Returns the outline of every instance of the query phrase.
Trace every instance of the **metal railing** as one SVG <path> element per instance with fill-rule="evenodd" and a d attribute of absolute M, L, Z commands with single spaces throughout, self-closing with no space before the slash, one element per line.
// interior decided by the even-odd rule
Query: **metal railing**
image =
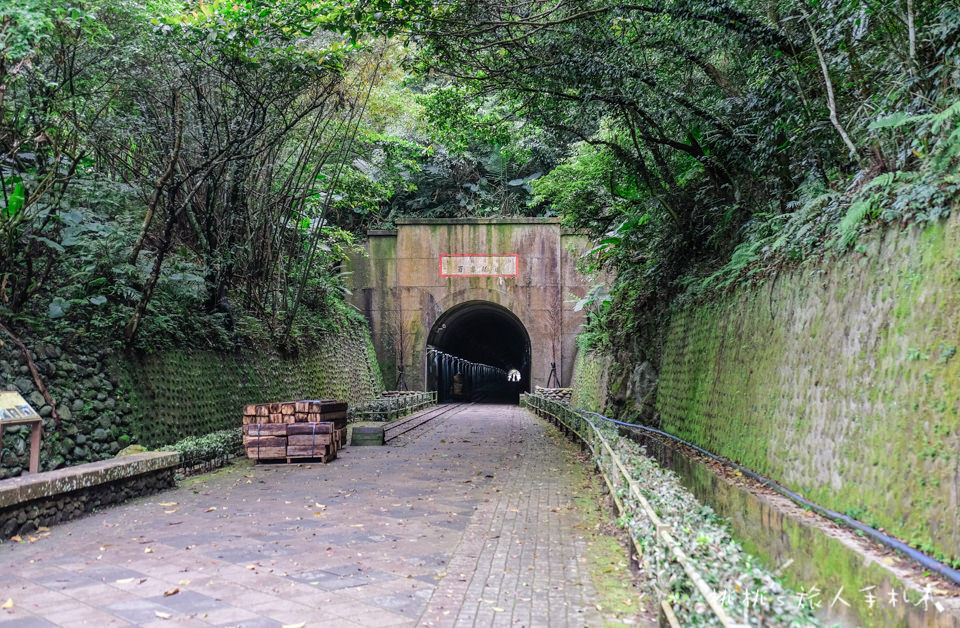
<path fill-rule="evenodd" d="M 536 395 L 524 394 L 521 398 L 521 405 L 530 408 L 539 416 L 547 418 L 569 435 L 576 436 L 591 452 L 596 463 L 608 486 L 620 513 L 625 514 L 629 511 L 624 499 L 628 497 L 636 504 L 667 548 L 673 561 L 680 565 L 691 583 L 702 596 L 719 623 L 726 628 L 746 626 L 733 620 L 721 602 L 720 597 L 710 586 L 673 536 L 670 529 L 642 493 L 638 484 L 611 445 L 610 439 L 616 437 L 616 433 L 606 426 L 596 424 L 588 415 L 571 406 Z M 663 598 L 660 602 L 667 620 L 673 626 L 680 625 L 668 601 Z M 644 556 L 644 549 L 632 531 L 630 537 L 639 557 Z"/>
<path fill-rule="evenodd" d="M 375 421 L 386 422 L 393 421 L 424 408 L 437 403 L 437 391 L 388 391 L 377 398 L 359 405 L 351 407 L 348 412 L 350 421 Z"/>

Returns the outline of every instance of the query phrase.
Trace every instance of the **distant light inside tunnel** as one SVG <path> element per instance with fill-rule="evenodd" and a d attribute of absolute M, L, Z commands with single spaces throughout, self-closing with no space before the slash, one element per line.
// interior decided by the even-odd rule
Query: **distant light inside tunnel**
<path fill-rule="evenodd" d="M 521 374 L 519 370 L 515 369 L 511 369 L 507 375 L 507 380 L 510 382 L 521 382 Z"/>
<path fill-rule="evenodd" d="M 517 403 L 521 392 L 529 389 L 531 361 L 530 356 L 530 338 L 523 324 L 515 314 L 498 304 L 484 301 L 469 301 L 449 309 L 435 322 L 428 337 L 427 383 L 432 389 L 437 390 L 439 402 L 466 401 L 485 403 Z M 453 381 L 458 371 L 462 376 L 460 381 Z M 518 373 L 511 376 L 510 371 Z"/>

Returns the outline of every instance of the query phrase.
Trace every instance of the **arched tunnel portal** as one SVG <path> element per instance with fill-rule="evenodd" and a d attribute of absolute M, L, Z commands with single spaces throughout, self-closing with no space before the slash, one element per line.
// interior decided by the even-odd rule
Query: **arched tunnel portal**
<path fill-rule="evenodd" d="M 507 387 L 513 400 L 517 390 L 534 390 L 536 386 L 555 387 L 571 383 L 576 355 L 576 338 L 585 319 L 585 311 L 576 311 L 570 302 L 584 297 L 598 280 L 578 273 L 577 263 L 593 244 L 583 235 L 563 229 L 558 218 L 397 218 L 395 230 L 369 231 L 365 251 L 352 254 L 346 279 L 351 301 L 366 317 L 386 390 L 437 390 L 441 399 L 449 399 L 451 384 L 435 362 L 436 351 L 499 369 L 517 368 L 521 380 Z M 487 399 L 492 400 L 506 393 L 497 388 Z"/>
<path fill-rule="evenodd" d="M 488 301 L 470 301 L 452 308 L 439 317 L 429 333 L 426 351 L 428 388 L 438 391 L 438 401 L 465 401 L 499 403 L 517 403 L 520 393 L 530 389 L 531 343 L 529 334 L 520 319 L 506 308 Z M 515 381 L 516 373 L 510 378 L 510 372 L 519 372 L 519 381 Z"/>

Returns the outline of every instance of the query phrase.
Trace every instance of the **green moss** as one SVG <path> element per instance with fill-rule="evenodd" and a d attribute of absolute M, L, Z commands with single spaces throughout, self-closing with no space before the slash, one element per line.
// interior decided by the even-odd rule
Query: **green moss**
<path fill-rule="evenodd" d="M 604 617 L 604 626 L 617 627 L 632 625 L 638 613 L 649 617 L 656 615 L 656 602 L 644 595 L 631 571 L 628 557 L 635 551 L 608 531 L 614 514 L 604 507 L 603 484 L 599 476 L 587 472 L 582 464 L 572 464 L 567 468 L 571 475 L 571 485 L 580 487 L 573 500 L 581 520 L 580 530 L 586 543 L 586 559 L 590 577 L 598 596 L 593 602 Z M 556 443 L 573 454 L 574 449 L 569 441 L 554 434 Z M 628 619 L 630 623 L 625 623 L 620 619 Z"/>
<path fill-rule="evenodd" d="M 573 388 L 573 404 L 579 407 L 598 412 L 602 410 L 603 401 L 606 395 L 604 388 L 605 374 L 605 360 L 603 356 L 581 349 L 577 355 L 571 387 Z"/>
<path fill-rule="evenodd" d="M 656 405 L 663 429 L 765 474 L 837 511 L 859 508 L 893 534 L 913 538 L 947 557 L 960 557 L 960 513 L 950 493 L 960 453 L 960 358 L 939 359 L 948 346 L 957 346 L 960 301 L 960 225 L 955 217 L 950 223 L 898 235 L 894 246 L 874 244 L 863 265 L 813 263 L 757 290 L 743 288 L 712 303 L 675 309 L 665 327 Z M 574 383 L 576 403 L 597 409 L 604 401 L 601 379 L 592 372 L 604 357 L 578 358 Z"/>
<path fill-rule="evenodd" d="M 122 395 L 129 399 L 133 410 L 130 433 L 135 441 L 155 448 L 191 436 L 197 436 L 240 425 L 242 407 L 247 404 L 296 399 L 333 398 L 354 402 L 371 398 L 384 388 L 366 328 L 356 323 L 330 336 L 317 347 L 298 356 L 284 356 L 274 352 L 247 350 L 231 355 L 205 351 L 172 351 L 149 356 L 130 357 L 122 361 Z"/>

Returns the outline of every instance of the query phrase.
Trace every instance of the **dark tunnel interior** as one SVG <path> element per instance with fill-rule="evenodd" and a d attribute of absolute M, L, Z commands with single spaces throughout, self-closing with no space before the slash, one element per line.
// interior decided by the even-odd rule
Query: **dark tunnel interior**
<path fill-rule="evenodd" d="M 522 323 L 508 310 L 496 304 L 485 302 L 469 302 L 449 311 L 438 320 L 431 331 L 427 344 L 442 353 L 428 352 L 428 385 L 438 392 L 438 401 L 470 401 L 478 403 L 517 403 L 521 392 L 529 390 L 530 372 L 530 339 Z M 507 375 L 512 369 L 520 372 L 520 381 L 510 382 Z"/>

